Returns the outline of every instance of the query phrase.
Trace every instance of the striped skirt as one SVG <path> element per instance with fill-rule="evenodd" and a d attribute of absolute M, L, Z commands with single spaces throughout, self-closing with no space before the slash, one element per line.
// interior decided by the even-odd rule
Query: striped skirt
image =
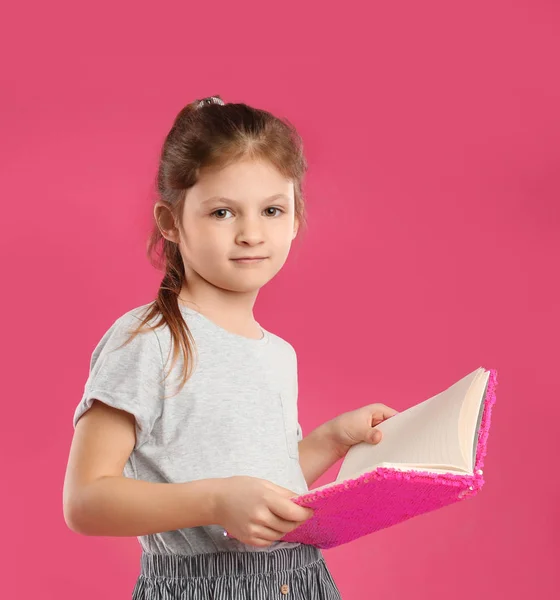
<path fill-rule="evenodd" d="M 313 546 L 303 544 L 293 547 L 281 548 L 271 551 L 241 552 L 229 551 L 193 555 L 141 554 L 141 570 L 133 592 L 133 600 L 341 600 L 341 595 L 330 573 L 320 550 Z"/>

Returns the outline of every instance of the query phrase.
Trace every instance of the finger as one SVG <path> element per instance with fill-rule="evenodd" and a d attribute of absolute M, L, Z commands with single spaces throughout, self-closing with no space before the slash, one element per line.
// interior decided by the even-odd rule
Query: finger
<path fill-rule="evenodd" d="M 372 416 L 372 421 L 380 422 L 393 416 L 399 412 L 389 407 L 383 405 L 377 408 L 379 409 L 375 411 Z"/>
<path fill-rule="evenodd" d="M 288 530 L 277 530 L 274 528 L 262 525 L 261 526 L 255 527 L 252 533 L 251 538 L 259 540 L 263 540 L 268 542 L 275 541 L 283 537 Z"/>
<path fill-rule="evenodd" d="M 280 486 L 275 486 L 280 493 L 276 493 L 269 498 L 268 507 L 271 512 L 277 517 L 283 520 L 291 522 L 305 521 L 312 516 L 314 512 L 312 508 L 300 506 L 290 499 L 298 496 L 297 494 Z"/>
<path fill-rule="evenodd" d="M 398 411 L 386 405 L 381 405 L 381 413 L 383 417 L 384 418 L 388 418 L 398 413 Z"/>
<path fill-rule="evenodd" d="M 296 522 L 290 521 L 285 521 L 279 524 L 275 524 L 271 523 L 267 526 L 259 526 L 259 529 L 251 536 L 254 537 L 269 541 L 275 541 L 282 538 L 288 533 L 301 526 L 306 521 L 300 521 Z"/>
<path fill-rule="evenodd" d="M 283 519 L 272 513 L 270 518 L 267 524 L 267 528 L 268 527 L 282 533 L 283 534 L 291 531 L 302 524 L 308 520 L 308 518 L 302 519 L 296 521 Z"/>
<path fill-rule="evenodd" d="M 287 526 L 289 527 L 296 522 L 304 522 L 313 516 L 314 512 L 311 508 L 300 506 L 291 500 L 288 501 L 287 505 L 284 501 L 269 504 L 269 508 L 271 512 L 271 516 L 276 527 L 283 528 Z"/>
<path fill-rule="evenodd" d="M 283 537 L 285 534 L 290 532 L 298 528 L 306 522 L 307 521 L 301 521 L 297 522 L 291 522 L 291 525 L 289 529 L 283 532 L 281 537 Z"/>

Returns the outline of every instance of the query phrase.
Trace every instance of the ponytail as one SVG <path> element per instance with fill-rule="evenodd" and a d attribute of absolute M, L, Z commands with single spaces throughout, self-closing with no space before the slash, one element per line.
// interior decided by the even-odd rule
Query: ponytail
<path fill-rule="evenodd" d="M 165 256 L 165 273 L 160 285 L 156 299 L 147 306 L 146 313 L 139 326 L 131 332 L 131 337 L 124 343 L 127 344 L 139 334 L 144 332 L 146 327 L 153 330 L 167 325 L 171 334 L 173 354 L 171 366 L 168 374 L 164 378 L 164 382 L 170 374 L 180 355 L 182 355 L 185 365 L 182 371 L 182 375 L 178 393 L 186 383 L 192 374 L 195 349 L 194 339 L 183 317 L 178 301 L 184 280 L 184 266 L 178 245 L 164 238 L 157 227 L 152 233 L 148 249 L 148 256 L 152 256 L 154 246 L 159 242 L 163 243 L 163 252 Z M 156 317 L 160 319 L 152 326 L 147 324 Z"/>

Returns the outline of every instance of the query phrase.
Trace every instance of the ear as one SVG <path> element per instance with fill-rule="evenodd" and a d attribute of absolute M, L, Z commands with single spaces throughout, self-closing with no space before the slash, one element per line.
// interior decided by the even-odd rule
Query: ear
<path fill-rule="evenodd" d="M 168 240 L 175 243 L 179 243 L 179 233 L 175 225 L 175 221 L 169 205 L 165 202 L 159 201 L 154 205 L 154 219 L 163 237 Z"/>
<path fill-rule="evenodd" d="M 296 216 L 294 222 L 293 236 L 292 239 L 295 239 L 298 233 L 299 229 L 299 220 Z"/>

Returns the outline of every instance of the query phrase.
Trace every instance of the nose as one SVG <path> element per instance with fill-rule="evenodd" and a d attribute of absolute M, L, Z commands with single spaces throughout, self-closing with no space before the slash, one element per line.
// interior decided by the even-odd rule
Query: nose
<path fill-rule="evenodd" d="M 236 242 L 240 244 L 246 244 L 252 246 L 264 242 L 264 237 L 263 228 L 258 218 L 246 218 L 239 221 L 240 225 L 236 237 Z"/>

